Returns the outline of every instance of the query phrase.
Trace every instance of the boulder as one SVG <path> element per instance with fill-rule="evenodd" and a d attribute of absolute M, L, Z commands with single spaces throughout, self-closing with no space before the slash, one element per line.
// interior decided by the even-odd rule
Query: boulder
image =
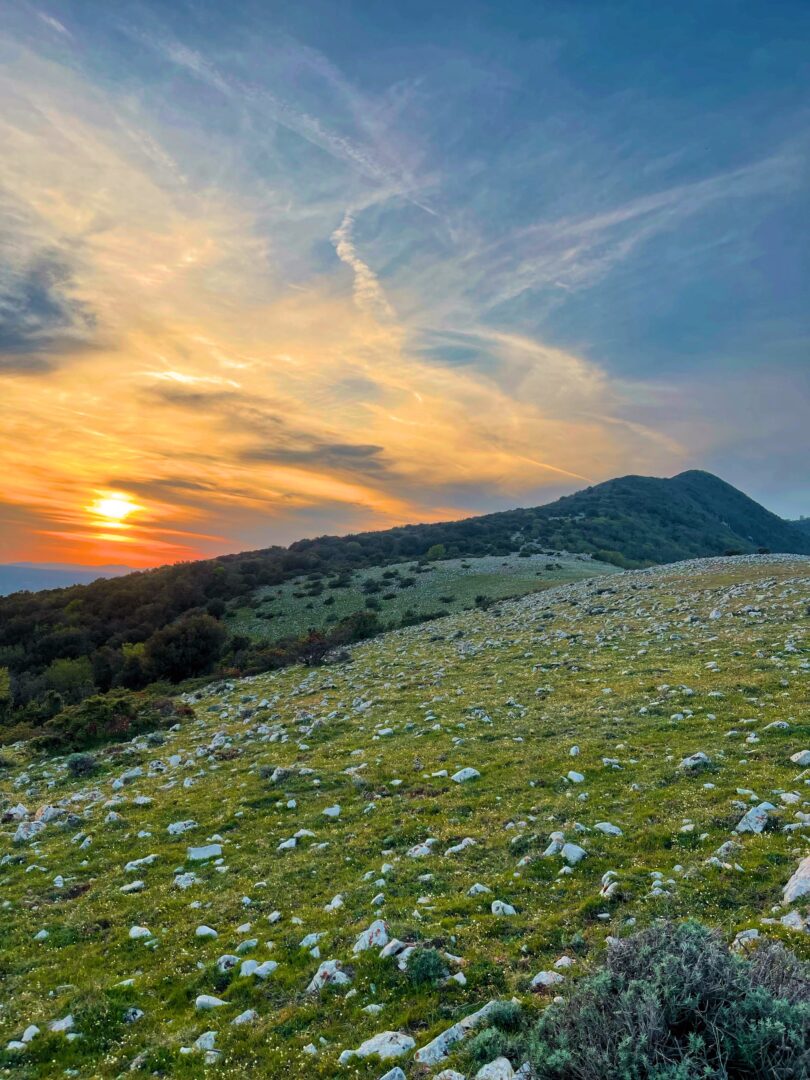
<path fill-rule="evenodd" d="M 213 843 L 201 846 L 191 847 L 187 848 L 187 859 L 190 861 L 205 861 L 222 855 L 222 848 L 220 844 Z"/>
<path fill-rule="evenodd" d="M 737 825 L 735 831 L 739 833 L 751 832 L 759 835 L 766 827 L 768 820 L 768 812 L 777 809 L 771 802 L 762 802 L 748 810 Z"/>
<path fill-rule="evenodd" d="M 365 931 L 360 934 L 355 943 L 352 950 L 354 955 L 373 947 L 384 947 L 389 941 L 386 924 L 383 920 L 375 920 Z"/>
<path fill-rule="evenodd" d="M 800 863 L 797 869 L 784 887 L 783 900 L 784 904 L 790 904 L 802 897 L 810 895 L 810 856 L 806 856 Z"/>
<path fill-rule="evenodd" d="M 498 1057 L 481 1068 L 475 1075 L 475 1080 L 512 1080 L 515 1074 L 510 1062 L 504 1057 Z"/>
<path fill-rule="evenodd" d="M 365 1058 L 375 1055 L 384 1061 L 402 1056 L 415 1046 L 415 1042 L 413 1038 L 402 1032 L 384 1031 L 366 1040 L 355 1050 L 344 1051 L 340 1056 L 340 1064 L 345 1064 L 354 1057 Z"/>
<path fill-rule="evenodd" d="M 480 772 L 474 768 L 470 767 L 465 767 L 454 774 L 451 778 L 454 782 L 460 784 L 480 777 Z"/>

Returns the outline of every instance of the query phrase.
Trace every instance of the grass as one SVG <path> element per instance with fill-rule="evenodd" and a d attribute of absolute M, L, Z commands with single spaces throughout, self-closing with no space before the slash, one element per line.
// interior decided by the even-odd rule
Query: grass
<path fill-rule="evenodd" d="M 231 631 L 261 642 L 301 635 L 312 629 L 323 629 L 369 606 L 379 606 L 379 614 L 386 627 L 397 628 L 404 623 L 475 608 L 477 597 L 490 602 L 521 596 L 567 582 L 618 572 L 615 566 L 568 553 L 548 555 L 508 555 L 402 564 L 355 571 L 345 579 L 325 577 L 319 585 L 303 576 L 278 586 L 261 587 L 252 595 L 250 603 L 228 614 L 227 625 Z"/>
<path fill-rule="evenodd" d="M 810 802 L 806 780 L 788 758 L 810 744 L 807 704 L 809 561 L 798 557 L 761 557 L 678 565 L 584 582 L 391 633 L 353 648 L 351 663 L 290 669 L 200 691 L 193 702 L 196 716 L 153 747 L 142 739 L 98 754 L 100 769 L 90 778 L 71 778 L 64 759 L 35 759 L 23 744 L 7 750 L 0 781 L 6 805 L 68 804 L 78 821 L 50 823 L 35 844 L 13 845 L 14 824 L 6 825 L 0 846 L 1 1048 L 32 1022 L 44 1030 L 24 1052 L 0 1051 L 0 1070 L 13 1077 L 118 1076 L 142 1053 L 142 1069 L 184 1078 L 206 1075 L 202 1053 L 181 1054 L 203 1031 L 217 1030 L 217 1076 L 379 1077 L 391 1063 L 357 1061 L 339 1069 L 337 1055 L 384 1029 L 407 1032 L 420 1045 L 491 998 L 519 997 L 528 1011 L 543 1007 L 528 982 L 564 953 L 574 958 L 570 982 L 601 958 L 607 934 L 622 936 L 659 918 L 700 918 L 729 937 L 752 926 L 808 957 L 810 937 L 761 920 L 779 918 L 782 887 L 810 848 L 807 831 L 782 832 Z M 355 937 L 381 916 L 395 937 L 460 957 L 467 985 L 417 984 L 374 950 L 352 955 Z M 706 865 L 752 800 L 743 790 L 781 806 L 780 792 L 797 792 L 800 802 L 781 808 L 764 834 L 740 836 L 728 870 Z M 340 959 L 352 977 L 351 990 L 304 993 L 320 961 L 298 944 L 309 932 L 322 932 L 320 959 Z M 267 982 L 217 973 L 216 960 L 253 936 L 259 941 L 250 956 L 280 965 Z M 541 857 L 554 829 L 589 853 L 568 875 L 559 858 Z M 222 864 L 187 862 L 186 846 L 221 836 Z M 678 770 L 680 758 L 699 750 L 712 756 L 712 768 L 693 777 Z M 70 1012 L 82 1039 L 44 1033 L 47 1021 Z M 227 1006 L 199 1014 L 193 1000 L 200 993 L 222 996 Z M 158 941 L 154 950 L 127 936 L 131 925 L 146 925 Z M 476 767 L 482 776 L 462 785 L 435 773 Z M 172 885 L 176 870 L 194 870 L 201 882 L 184 891 Z M 599 896 L 602 875 L 613 870 L 620 888 L 610 900 Z M 407 850 L 431 836 L 439 841 L 427 858 L 408 858 Z M 256 1024 L 233 1028 L 228 1021 L 249 1007 L 258 1012 Z M 111 782 L 137 765 L 143 774 L 116 792 Z M 188 818 L 198 827 L 173 839 L 166 826 Z M 123 863 L 155 853 L 155 863 L 126 874 Z M 513 918 L 491 914 L 493 898 L 515 906 Z M 477 843 L 454 856 L 443 853 L 468 835 Z M 305 828 L 295 850 L 279 851 L 277 844 Z M 194 937 L 200 923 L 217 929 L 217 941 Z M 624 833 L 608 837 L 592 827 L 610 821 Z M 144 891 L 126 895 L 119 887 L 140 877 Z M 121 1019 L 131 1005 L 146 1014 L 132 1025 Z M 293 770 L 277 784 L 267 777 L 276 765 Z M 475 881 L 489 886 L 491 895 L 467 896 Z M 330 914 L 323 907 L 340 892 L 344 905 Z M 654 873 L 662 874 L 662 894 L 651 894 Z M 579 785 L 564 779 L 572 768 L 586 777 Z M 342 806 L 336 821 L 322 815 L 333 803 Z M 788 730 L 764 729 L 773 720 L 787 720 Z M 409 1054 L 398 1062 L 415 1077 Z M 123 820 L 104 824 L 112 808 Z"/>

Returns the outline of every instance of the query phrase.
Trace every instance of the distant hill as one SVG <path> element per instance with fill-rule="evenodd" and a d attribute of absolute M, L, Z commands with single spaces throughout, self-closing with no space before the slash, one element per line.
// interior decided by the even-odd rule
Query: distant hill
<path fill-rule="evenodd" d="M 0 564 L 0 596 L 6 595 L 19 591 L 37 591 L 62 588 L 78 584 L 88 584 L 98 579 L 124 575 L 132 572 L 132 568 L 124 566 L 99 566 L 90 568 L 68 564 L 50 564 L 17 563 L 13 564 Z"/>
<path fill-rule="evenodd" d="M 217 671 L 240 675 L 312 654 L 311 635 L 292 641 L 258 643 L 230 630 L 226 616 L 242 607 L 260 586 L 276 586 L 306 576 L 309 590 L 296 590 L 302 602 L 360 569 L 428 559 L 432 561 L 519 553 L 526 556 L 570 552 L 629 568 L 707 556 L 767 551 L 810 554 L 810 532 L 775 515 L 709 472 L 688 471 L 669 479 L 627 476 L 596 485 L 543 506 L 495 513 L 454 522 L 414 525 L 341 537 L 325 536 L 278 547 L 171 566 L 55 590 L 0 597 L 0 669 L 9 668 L 11 683 L 10 713 L 35 720 L 95 692 L 122 686 L 136 690 L 156 681 L 176 680 Z M 332 625 L 318 648 L 378 632 L 385 609 L 383 600 L 370 597 L 366 609 Z"/>
<path fill-rule="evenodd" d="M 810 517 L 806 517 L 790 522 L 793 527 L 800 530 L 806 534 L 810 534 Z"/>

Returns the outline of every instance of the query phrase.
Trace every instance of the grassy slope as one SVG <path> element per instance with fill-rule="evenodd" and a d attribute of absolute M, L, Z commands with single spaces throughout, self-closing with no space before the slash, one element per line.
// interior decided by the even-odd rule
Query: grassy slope
<path fill-rule="evenodd" d="M 395 633 L 355 648 L 353 663 L 312 670 L 291 669 L 211 692 L 195 704 L 198 721 L 169 736 L 168 746 L 109 755 L 94 782 L 67 780 L 61 761 L 8 769 L 3 791 L 32 808 L 74 795 L 81 826 L 49 825 L 37 846 L 13 847 L 7 826 L 0 878 L 4 977 L 2 1045 L 26 1026 L 74 1012 L 83 1040 L 41 1035 L 21 1057 L 6 1056 L 8 1072 L 20 1077 L 61 1076 L 71 1066 L 83 1076 L 115 1076 L 143 1049 L 149 1066 L 181 1077 L 205 1074 L 201 1056 L 177 1054 L 206 1029 L 218 1031 L 218 1075 L 284 1077 L 380 1076 L 379 1062 L 336 1068 L 337 1053 L 384 1029 L 408 1031 L 419 1045 L 491 997 L 517 995 L 534 1007 L 527 981 L 566 951 L 583 971 L 599 955 L 605 936 L 663 915 L 701 917 L 731 934 L 769 915 L 809 841 L 799 832 L 740 837 L 739 871 L 705 867 L 705 859 L 730 836 L 750 790 L 779 804 L 778 791 L 797 790 L 808 810 L 809 790 L 788 756 L 810 746 L 806 686 L 809 667 L 803 636 L 810 592 L 809 560 L 767 557 L 679 565 L 579 584 Z M 415 991 L 394 963 L 367 952 L 353 959 L 351 944 L 379 913 L 401 940 L 431 942 L 464 959 L 467 986 Z M 308 999 L 303 991 L 319 963 L 297 944 L 310 931 L 324 931 L 320 956 L 344 960 L 358 994 Z M 258 936 L 257 959 L 275 958 L 280 967 L 268 981 L 217 976 L 213 963 L 247 936 Z M 104 825 L 112 780 L 128 767 L 179 753 L 184 764 L 124 788 L 120 824 Z M 184 864 L 186 847 L 216 833 L 223 837 L 224 864 L 196 867 L 202 883 L 185 892 L 172 887 L 173 871 Z M 519 869 L 522 854 L 539 856 L 555 828 L 585 846 L 589 856 L 568 875 L 559 875 L 560 860 L 537 857 Z M 680 758 L 701 748 L 716 760 L 714 772 L 692 778 L 676 771 Z M 257 765 L 299 765 L 315 770 L 274 786 L 258 775 Z M 471 765 L 481 770 L 481 778 L 463 786 L 430 774 Z M 214 1013 L 196 1014 L 193 1000 L 198 993 L 220 994 L 229 1004 Z M 599 899 L 600 876 L 611 868 L 619 875 L 621 898 Z M 155 952 L 127 936 L 132 924 L 148 925 L 160 941 Z M 807 937 L 776 927 L 763 928 L 807 955 Z M 436 836 L 436 854 L 424 859 L 407 858 L 409 846 Z M 315 832 L 293 851 L 277 852 L 278 843 L 303 827 Z M 155 852 L 159 860 L 137 874 L 124 874 L 124 861 Z M 573 829 L 606 820 L 624 829 L 621 838 Z M 167 836 L 166 825 L 189 817 L 200 826 L 176 840 Z M 260 1014 L 254 1026 L 231 1028 L 227 1021 L 249 1006 Z M 493 896 L 516 906 L 516 917 L 495 917 L 488 908 Z M 199 942 L 193 932 L 203 922 L 219 930 L 219 940 Z M 123 1026 L 120 1014 L 132 1004 L 146 1011 L 137 1023 Z M 665 896 L 650 898 L 651 873 L 664 874 Z M 126 897 L 119 886 L 140 875 L 146 890 Z M 443 851 L 468 835 L 477 844 L 456 856 Z M 471 898 L 465 893 L 476 880 L 489 885 L 493 895 Z M 219 731 L 226 736 L 226 751 L 201 752 Z M 302 1048 L 323 1038 L 329 1043 L 314 1060 Z M 776 814 L 779 826 L 794 820 L 801 803 Z M 346 905 L 333 915 L 323 907 L 339 891 Z M 86 852 L 70 840 L 81 830 L 94 838 Z M 571 767 L 585 774 L 583 785 L 562 779 Z M 336 822 L 321 813 L 334 802 L 343 808 Z M 789 731 L 763 729 L 776 718 L 790 722 Z M 344 770 L 361 765 L 362 789 Z M 379 912 L 369 901 L 382 890 L 386 901 Z M 373 1001 L 384 1005 L 376 1017 L 362 1011 Z M 274 926 L 265 917 L 276 908 L 284 917 Z M 153 799 L 147 807 L 133 804 L 136 793 Z M 51 933 L 42 944 L 32 940 L 42 927 Z M 603 765 L 603 757 L 620 759 L 621 769 Z"/>
<path fill-rule="evenodd" d="M 424 619 L 430 615 L 454 613 L 473 607 L 477 596 L 482 595 L 491 600 L 502 600 L 589 577 L 617 572 L 617 567 L 578 555 L 557 554 L 525 557 L 514 555 L 445 560 L 429 563 L 422 572 L 415 563 L 388 569 L 384 567 L 355 571 L 350 584 L 344 587 L 327 587 L 317 596 L 304 595 L 308 583 L 302 577 L 280 586 L 259 588 L 254 594 L 250 604 L 239 609 L 227 622 L 230 632 L 248 635 L 255 640 L 271 640 L 304 634 L 311 629 L 322 629 L 364 608 L 371 594 L 380 604 L 379 615 L 384 624 L 397 628 L 408 611 Z M 369 581 L 380 582 L 381 591 L 367 595 L 362 586 Z M 413 579 L 413 584 L 402 587 L 397 583 L 403 579 Z"/>

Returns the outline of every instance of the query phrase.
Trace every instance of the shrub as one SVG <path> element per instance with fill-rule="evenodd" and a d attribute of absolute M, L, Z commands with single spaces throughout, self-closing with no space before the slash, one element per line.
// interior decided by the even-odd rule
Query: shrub
<path fill-rule="evenodd" d="M 69 774 L 75 778 L 80 778 L 92 775 L 98 769 L 98 763 L 96 759 L 92 754 L 84 753 L 73 753 L 68 758 L 66 763 Z"/>
<path fill-rule="evenodd" d="M 107 742 L 124 740 L 161 727 L 168 727 L 182 718 L 193 714 L 192 710 L 167 698 L 149 698 L 145 695 L 124 690 L 116 690 L 104 695 L 95 695 L 77 705 L 66 708 L 44 725 L 43 732 L 35 741 L 40 747 L 67 751 L 84 749 Z"/>
<path fill-rule="evenodd" d="M 446 965 L 441 955 L 435 948 L 423 947 L 416 950 L 409 959 L 407 970 L 409 979 L 416 985 L 434 985 L 447 975 Z"/>
<path fill-rule="evenodd" d="M 693 921 L 680 924 L 659 924 L 611 946 L 602 969 L 576 984 L 564 1004 L 552 1004 L 528 1033 L 523 1046 L 542 1080 L 601 1080 L 608 1075 L 616 1080 L 690 1080 L 705 1077 L 722 1077 L 728 1080 L 779 1080 L 810 1075 L 810 980 L 807 967 L 779 944 L 764 944 L 749 957 L 731 954 L 721 936 Z"/>

